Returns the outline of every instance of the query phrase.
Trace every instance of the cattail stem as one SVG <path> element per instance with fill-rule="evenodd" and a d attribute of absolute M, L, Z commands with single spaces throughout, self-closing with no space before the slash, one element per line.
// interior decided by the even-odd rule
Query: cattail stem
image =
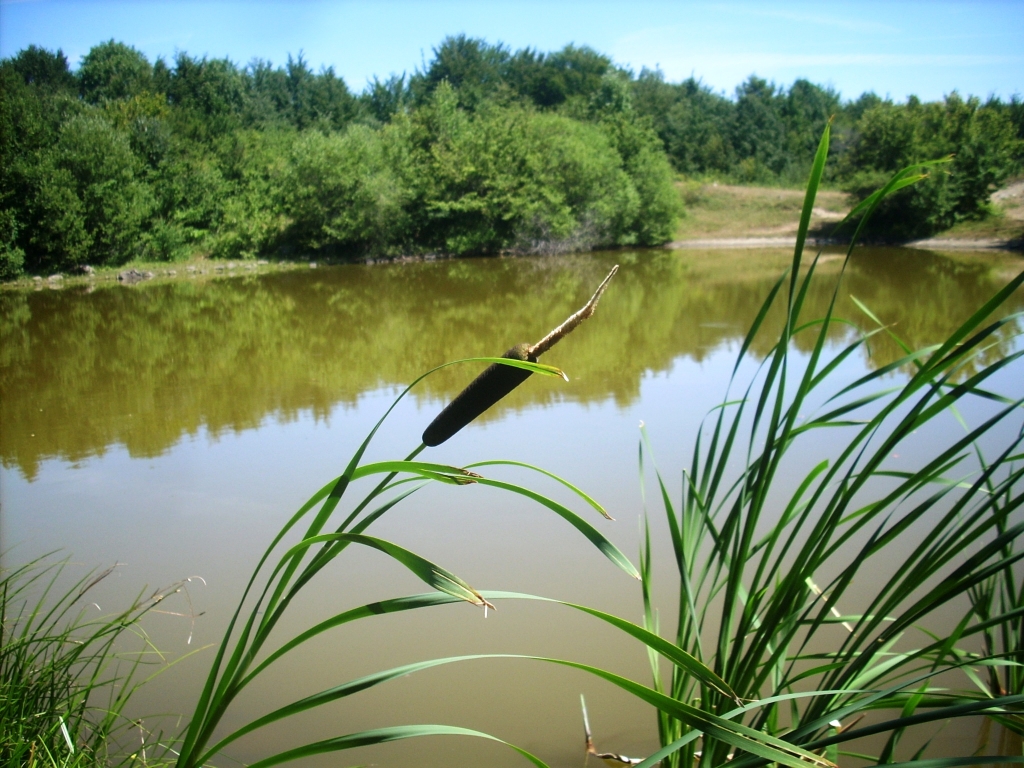
<path fill-rule="evenodd" d="M 529 351 L 532 356 L 537 357 L 546 352 L 560 340 L 567 335 L 593 314 L 600 298 L 612 278 L 618 270 L 619 266 L 615 265 L 586 304 L 543 338 L 543 339 L 531 347 Z"/>

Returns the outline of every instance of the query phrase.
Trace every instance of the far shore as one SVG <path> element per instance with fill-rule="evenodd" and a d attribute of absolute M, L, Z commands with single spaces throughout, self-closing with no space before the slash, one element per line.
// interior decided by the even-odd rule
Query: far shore
<path fill-rule="evenodd" d="M 686 214 L 681 221 L 674 240 L 661 247 L 668 249 L 690 250 L 794 248 L 797 224 L 803 203 L 804 190 L 681 181 L 676 184 L 686 204 Z M 324 266 L 338 263 L 387 264 L 448 258 L 437 254 L 412 255 L 351 260 L 326 259 L 313 253 L 308 258 L 221 261 L 198 256 L 182 262 L 131 262 L 118 267 L 100 267 L 87 273 L 26 275 L 15 281 L 0 284 L 4 289 L 53 289 L 115 281 L 127 285 L 143 282 L 216 278 Z M 866 242 L 862 245 L 886 245 L 926 250 L 970 252 L 1024 252 L 1024 181 L 1017 180 L 991 196 L 995 215 L 983 221 L 962 223 L 938 236 L 909 242 L 891 243 Z M 833 190 L 821 190 L 812 213 L 810 244 L 817 247 L 845 245 L 845 241 L 829 238 L 830 226 L 842 220 L 850 208 L 846 194 Z"/>
<path fill-rule="evenodd" d="M 804 190 L 681 180 L 676 184 L 687 208 L 669 248 L 688 249 L 792 247 L 795 243 L 797 227 L 804 200 Z M 942 233 L 917 241 L 884 243 L 861 240 L 863 245 L 889 245 L 922 249 L 968 251 L 1021 251 L 1024 247 L 1024 181 L 1016 180 L 991 195 L 992 215 L 978 221 L 965 221 Z M 851 200 L 840 190 L 826 189 L 818 191 L 810 222 L 810 240 L 815 245 L 843 245 L 846 241 L 831 238 L 833 227 L 849 213 Z"/>
<path fill-rule="evenodd" d="M 938 237 L 907 242 L 887 244 L 900 247 L 930 250 L 984 251 L 1024 251 L 1024 241 L 1018 240 L 942 238 Z M 780 248 L 795 247 L 796 237 L 743 237 L 721 238 L 700 238 L 674 241 L 663 246 L 669 249 L 743 249 Z M 845 243 L 825 238 L 807 238 L 810 244 L 819 246 L 836 245 L 845 245 Z"/>

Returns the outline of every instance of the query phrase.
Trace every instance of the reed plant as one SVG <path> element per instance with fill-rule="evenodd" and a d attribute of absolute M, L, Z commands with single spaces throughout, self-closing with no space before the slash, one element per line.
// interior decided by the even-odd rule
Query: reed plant
<path fill-rule="evenodd" d="M 626 556 L 588 521 L 561 503 L 525 487 L 481 474 L 480 469 L 508 466 L 531 469 L 561 482 L 583 503 L 608 518 L 602 506 L 572 484 L 544 470 L 513 461 L 489 461 L 464 468 L 415 460 L 424 449 L 443 443 L 532 374 L 566 377 L 560 369 L 539 363 L 536 358 L 591 315 L 614 269 L 587 304 L 537 344 L 519 344 L 498 358 L 475 358 L 458 362 L 490 363 L 489 367 L 448 406 L 424 432 L 423 442 L 402 461 L 361 462 L 368 446 L 388 416 L 411 389 L 430 374 L 453 363 L 442 365 L 415 380 L 400 394 L 357 449 L 342 474 L 325 485 L 285 523 L 257 564 L 217 651 L 193 717 L 181 743 L 177 764 L 179 768 L 198 768 L 240 738 L 263 727 L 411 673 L 468 658 L 435 659 L 380 672 L 330 688 L 288 704 L 224 735 L 218 727 L 233 701 L 272 664 L 310 640 L 347 623 L 386 614 L 463 601 L 487 610 L 494 607 L 487 597 L 452 572 L 399 545 L 365 533 L 371 524 L 430 481 L 455 485 L 482 484 L 527 497 L 565 519 L 619 568 L 639 580 L 639 572 Z M 324 569 L 353 545 L 376 549 L 413 573 L 437 592 L 372 603 L 337 614 L 284 641 L 271 643 L 272 634 L 296 596 Z M 448 725 L 408 725 L 340 735 L 270 756 L 252 765 L 261 768 L 314 755 L 420 736 L 462 734 L 498 740 L 488 734 Z M 382 479 L 351 503 L 349 492 L 359 480 Z M 508 745 L 538 766 L 545 764 L 519 747 Z M 285 539 L 305 526 L 298 541 L 289 545 Z"/>
<path fill-rule="evenodd" d="M 156 767 L 170 764 L 167 742 L 125 713 L 127 704 L 139 686 L 146 682 L 152 661 L 158 672 L 166 668 L 165 659 L 155 650 L 138 621 L 184 584 L 176 584 L 135 600 L 128 609 L 112 614 L 102 614 L 91 593 L 114 569 L 70 579 L 66 562 L 55 563 L 47 556 L 0 573 L 0 764 L 8 766 L 78 768 L 142 764 Z"/>
<path fill-rule="evenodd" d="M 919 744 L 900 765 L 932 766 L 1024 762 L 1019 739 L 1024 730 L 1021 630 L 1024 606 L 1022 577 L 1022 407 L 1018 316 L 989 319 L 1024 280 L 1016 276 L 941 344 L 913 350 L 862 304 L 870 329 L 842 345 L 829 344 L 842 320 L 833 315 L 842 272 L 824 318 L 806 318 L 801 309 L 819 257 L 802 264 L 806 233 L 830 142 L 827 128 L 819 145 L 804 203 L 792 266 L 774 286 L 740 347 L 730 391 L 752 341 L 772 308 L 781 303 L 785 316 L 777 340 L 751 382 L 708 414 L 696 438 L 690 465 L 682 470 L 681 497 L 675 498 L 656 471 L 658 493 L 674 556 L 673 647 L 706 664 L 729 686 L 724 691 L 676 666 L 664 676 L 652 651 L 653 688 L 644 695 L 656 708 L 662 749 L 637 763 L 642 766 L 751 766 L 775 759 L 742 747 L 731 734 L 702 729 L 672 709 L 684 706 L 782 740 L 805 754 L 789 765 L 836 761 L 852 741 L 875 736 L 857 755 L 873 764 L 897 763 L 897 747 L 907 730 L 969 716 L 986 716 L 1006 729 L 997 759 L 972 756 L 974 744 L 959 754 L 927 758 Z M 851 381 L 843 375 L 844 360 L 867 351 L 878 334 L 888 334 L 902 346 L 904 357 Z M 884 197 L 923 178 L 928 165 L 904 169 L 853 211 L 854 237 Z M 646 629 L 658 631 L 649 522 L 645 522 L 641 567 Z M 809 461 L 800 448 L 811 436 L 834 450 Z M 646 432 L 641 437 L 641 465 L 652 456 Z M 910 467 L 893 459 L 901 454 L 924 457 Z M 810 353 L 798 358 L 791 352 L 799 336 Z"/>

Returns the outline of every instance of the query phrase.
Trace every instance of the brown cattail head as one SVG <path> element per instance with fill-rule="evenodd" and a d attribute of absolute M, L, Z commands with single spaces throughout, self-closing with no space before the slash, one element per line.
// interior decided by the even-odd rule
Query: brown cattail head
<path fill-rule="evenodd" d="M 492 364 L 470 383 L 431 423 L 423 433 L 422 440 L 424 444 L 431 447 L 439 445 L 447 440 L 508 394 L 531 375 L 531 371 L 503 364 Z M 530 353 L 530 344 L 519 344 L 503 354 L 504 358 L 523 361 L 537 362 L 537 358 Z"/>
<path fill-rule="evenodd" d="M 508 394 L 531 375 L 531 371 L 503 364 L 492 364 L 467 386 L 431 423 L 424 432 L 422 438 L 424 444 L 431 447 L 439 445 L 447 440 Z M 520 344 L 507 351 L 502 357 L 527 362 L 536 363 L 541 355 L 593 314 L 601 296 L 618 269 L 617 264 L 610 272 L 584 307 L 572 315 L 537 344 Z"/>

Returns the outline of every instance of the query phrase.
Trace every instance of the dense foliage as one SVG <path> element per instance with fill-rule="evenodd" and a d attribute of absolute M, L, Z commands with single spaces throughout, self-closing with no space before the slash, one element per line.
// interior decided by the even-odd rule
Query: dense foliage
<path fill-rule="evenodd" d="M 569 46 L 555 53 L 519 50 L 460 36 L 445 39 L 421 72 L 372 81 L 357 95 L 329 67 L 315 74 L 300 53 L 280 68 L 259 59 L 242 68 L 227 60 L 178 56 L 150 63 L 137 49 L 112 40 L 93 47 L 73 73 L 64 55 L 31 46 L 0 65 L 0 277 L 143 259 L 173 260 L 197 253 L 229 258 L 250 258 L 260 254 L 357 256 L 423 252 L 456 254 L 565 251 L 628 244 L 651 245 L 671 239 L 681 205 L 671 183 L 675 172 L 772 183 L 802 180 L 812 148 L 807 142 L 834 115 L 838 160 L 832 181 L 858 194 L 901 165 L 955 152 L 950 172 L 891 201 L 881 220 L 889 234 L 913 235 L 985 214 L 989 191 L 1019 169 L 1024 155 L 1024 105 L 1018 100 L 981 102 L 951 94 L 943 103 L 893 103 L 868 94 L 845 104 L 837 93 L 798 79 L 788 90 L 752 76 L 729 99 L 693 79 L 669 84 L 658 71 L 626 72 L 590 48 Z"/>
<path fill-rule="evenodd" d="M 835 140 L 831 148 L 833 166 L 826 179 L 852 194 L 855 203 L 864 199 L 893 173 L 907 165 L 953 155 L 953 161 L 941 171 L 931 171 L 928 181 L 887 199 L 874 218 L 868 236 L 902 239 L 932 234 L 963 220 L 986 216 L 991 192 L 1021 170 L 1024 159 L 1024 103 L 1015 95 L 1009 103 L 993 98 L 984 103 L 973 97 L 965 99 L 954 91 L 941 102 L 923 103 L 913 97 L 901 105 L 868 93 L 844 104 L 836 91 L 799 79 L 787 90 L 753 76 L 737 88 L 734 100 L 715 93 L 692 78 L 678 84 L 666 83 L 660 73 L 644 70 L 634 82 L 636 107 L 650 118 L 675 168 L 683 173 L 723 175 L 739 182 L 772 183 L 800 183 L 806 178 L 813 149 L 810 142 L 832 118 Z"/>
<path fill-rule="evenodd" d="M 2 183 L 0 190 L 0 272 L 4 277 L 85 265 L 118 264 L 134 258 L 172 260 L 198 252 L 220 257 L 249 258 L 260 254 L 356 256 L 419 252 L 470 254 L 561 251 L 630 244 L 650 245 L 670 240 L 681 205 L 672 185 L 672 169 L 652 128 L 633 107 L 629 81 L 600 58 L 600 66 L 580 72 L 573 62 L 592 59 L 590 51 L 569 49 L 550 59 L 556 77 L 536 78 L 546 59 L 531 54 L 519 69 L 521 86 L 538 96 L 536 100 L 509 96 L 505 63 L 490 60 L 504 51 L 462 38 L 445 42 L 426 72 L 371 85 L 358 97 L 329 68 L 315 75 L 301 55 L 278 68 L 259 60 L 242 69 L 226 60 L 193 59 L 185 54 L 152 64 L 134 48 L 112 41 L 93 47 L 73 74 L 64 55 L 31 47 L 0 64 Z M 571 110 L 557 108 L 569 92 L 579 96 Z"/>

